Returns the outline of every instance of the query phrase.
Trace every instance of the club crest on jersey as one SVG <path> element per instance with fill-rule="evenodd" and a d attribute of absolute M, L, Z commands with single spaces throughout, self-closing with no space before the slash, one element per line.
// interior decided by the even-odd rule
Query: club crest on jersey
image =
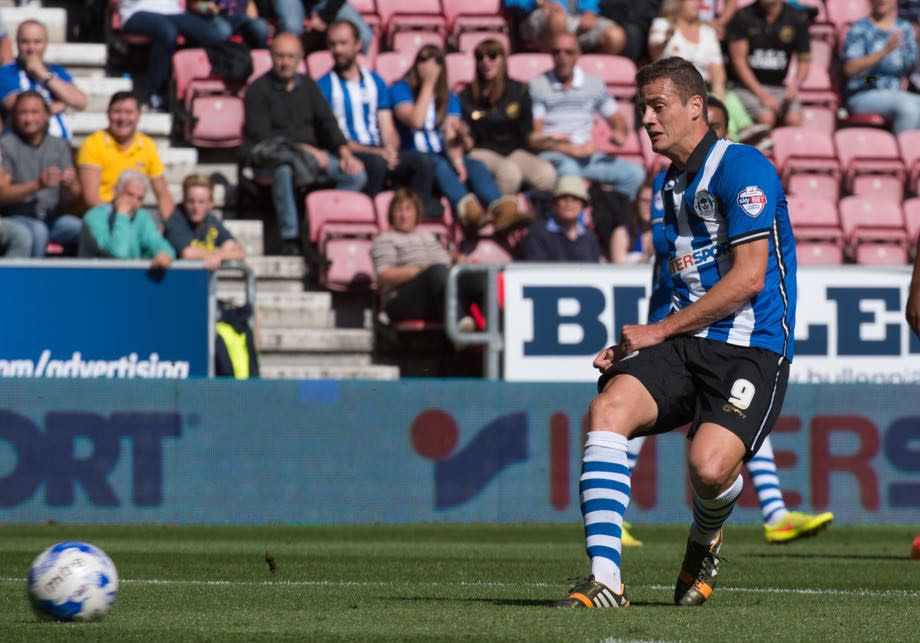
<path fill-rule="evenodd" d="M 763 210 L 767 203 L 767 198 L 764 192 L 758 186 L 747 186 L 737 195 L 737 202 L 744 212 L 752 217 L 757 217 Z"/>
<path fill-rule="evenodd" d="M 712 193 L 706 190 L 699 190 L 695 193 L 694 200 L 694 211 L 699 218 L 709 221 L 715 221 L 717 214 L 717 206 L 715 198 Z"/>

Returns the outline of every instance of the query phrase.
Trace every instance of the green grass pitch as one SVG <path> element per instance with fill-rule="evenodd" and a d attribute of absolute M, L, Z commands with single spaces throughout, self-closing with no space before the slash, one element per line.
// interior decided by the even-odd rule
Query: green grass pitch
<path fill-rule="evenodd" d="M 624 551 L 624 577 L 634 606 L 627 610 L 554 610 L 545 606 L 568 591 L 568 578 L 588 571 L 579 525 L 287 527 L 53 526 L 0 526 L 0 641 L 127 641 L 382 640 L 711 641 L 920 640 L 920 562 L 907 559 L 915 527 L 833 527 L 816 538 L 786 545 L 765 545 L 760 528 L 728 525 L 719 585 L 711 601 L 701 608 L 677 608 L 671 605 L 674 581 L 683 555 L 686 527 L 639 525 L 632 530 L 646 545 Z M 44 547 L 63 539 L 83 539 L 104 548 L 115 561 L 122 581 L 113 611 L 102 622 L 86 624 L 38 622 L 30 611 L 24 590 L 28 564 Z M 278 566 L 273 574 L 264 560 L 269 551 Z"/>

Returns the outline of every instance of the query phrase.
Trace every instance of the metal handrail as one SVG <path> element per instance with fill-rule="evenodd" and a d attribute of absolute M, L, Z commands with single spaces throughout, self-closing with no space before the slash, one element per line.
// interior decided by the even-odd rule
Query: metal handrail
<path fill-rule="evenodd" d="M 222 261 L 216 272 L 231 271 L 239 271 L 243 273 L 246 284 L 245 288 L 246 302 L 251 306 L 254 314 L 256 303 L 256 277 L 254 271 L 245 261 L 236 260 Z"/>
<path fill-rule="evenodd" d="M 484 345 L 483 358 L 483 370 L 488 380 L 500 380 L 500 356 L 504 346 L 502 331 L 500 325 L 497 282 L 499 273 L 504 269 L 505 264 L 457 264 L 452 267 L 448 274 L 445 298 L 445 331 L 449 339 L 457 345 Z M 463 273 L 485 273 L 486 285 L 484 296 L 486 327 L 483 332 L 461 332 L 458 327 L 458 278 Z"/>

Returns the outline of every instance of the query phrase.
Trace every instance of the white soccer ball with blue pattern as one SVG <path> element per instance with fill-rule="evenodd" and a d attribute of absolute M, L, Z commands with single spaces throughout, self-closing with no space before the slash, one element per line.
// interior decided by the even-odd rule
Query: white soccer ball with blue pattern
<path fill-rule="evenodd" d="M 88 543 L 72 541 L 58 543 L 43 551 L 33 562 L 28 575 L 28 592 L 33 608 L 40 617 L 63 621 L 87 621 L 101 618 L 111 609 L 117 593 L 118 583 L 117 571 L 111 559 L 100 549 Z"/>

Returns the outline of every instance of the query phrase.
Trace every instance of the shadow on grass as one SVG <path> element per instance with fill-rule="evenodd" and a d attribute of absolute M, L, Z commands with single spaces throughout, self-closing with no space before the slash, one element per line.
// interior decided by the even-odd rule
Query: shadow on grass
<path fill-rule="evenodd" d="M 830 560 L 836 559 L 845 560 L 905 561 L 909 558 L 902 554 L 832 554 L 816 552 L 794 552 L 787 550 L 767 553 L 765 552 L 750 552 L 743 555 L 747 558 L 792 558 L 821 560 L 825 559 Z"/>
<path fill-rule="evenodd" d="M 422 597 L 411 597 L 402 596 L 393 598 L 391 600 L 411 602 L 447 602 L 476 603 L 500 606 L 523 607 L 539 607 L 552 608 L 555 601 L 551 600 L 529 599 L 503 599 L 479 598 Z M 672 602 L 656 601 L 631 601 L 632 607 L 676 607 Z"/>

